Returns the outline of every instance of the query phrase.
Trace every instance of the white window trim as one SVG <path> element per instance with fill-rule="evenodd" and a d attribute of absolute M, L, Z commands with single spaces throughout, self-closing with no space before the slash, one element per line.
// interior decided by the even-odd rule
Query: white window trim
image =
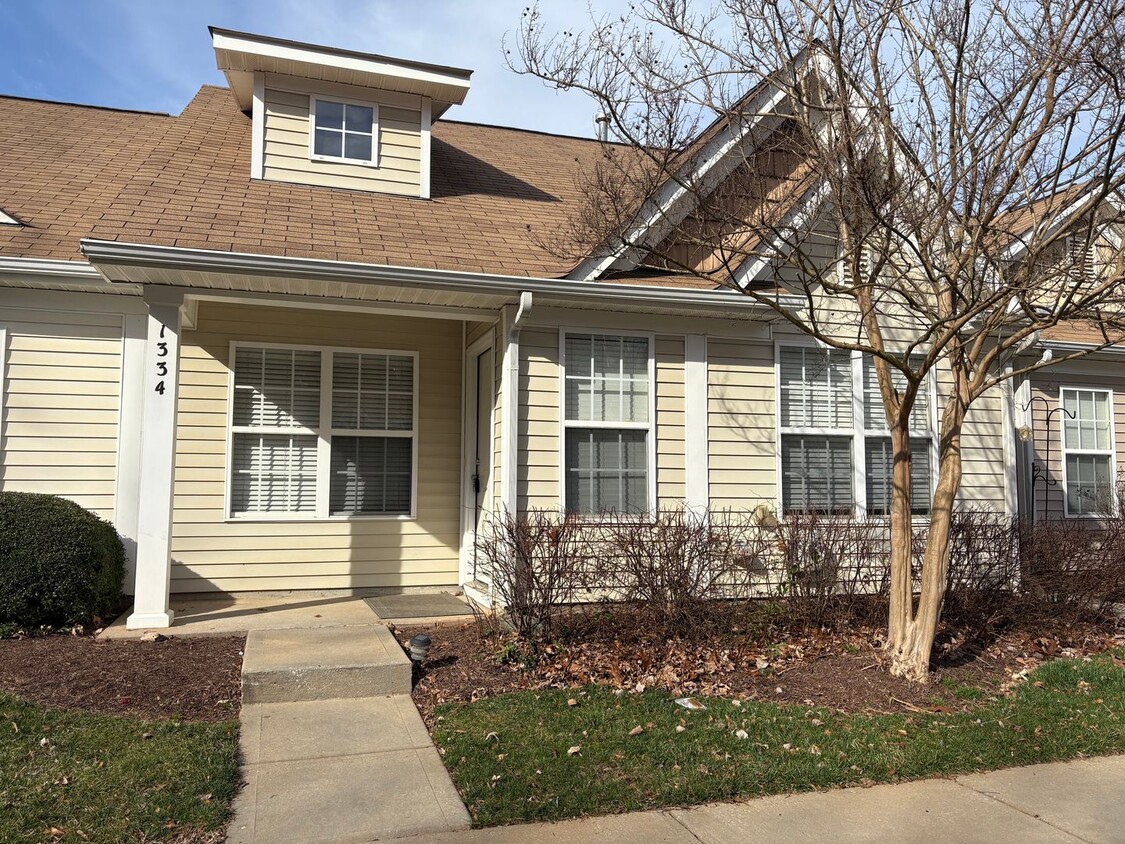
<path fill-rule="evenodd" d="M 1114 394 L 1112 389 L 1069 385 L 1060 387 L 1058 396 L 1059 416 L 1059 432 L 1062 475 L 1063 510 L 1065 518 L 1098 520 L 1108 515 L 1116 517 L 1118 508 L 1116 494 L 1111 499 L 1113 507 L 1111 514 L 1091 513 L 1071 513 L 1069 509 L 1069 480 L 1067 468 L 1067 459 L 1069 455 L 1110 456 L 1110 482 L 1115 485 L 1117 477 L 1115 414 Z M 1094 449 L 1066 448 L 1065 423 L 1068 418 L 1064 409 L 1064 395 L 1067 391 L 1099 393 L 1107 396 L 1109 435 L 1109 449 Z"/>
<path fill-rule="evenodd" d="M 336 163 L 353 164 L 370 167 L 378 168 L 380 156 L 380 138 L 379 105 L 374 102 L 324 95 L 310 95 L 308 142 L 309 160 Z M 316 114 L 318 105 L 322 101 L 371 108 L 373 112 L 372 121 L 372 156 L 370 160 L 352 158 L 344 156 L 330 156 L 315 153 Z"/>
<path fill-rule="evenodd" d="M 559 415 L 558 448 L 559 483 L 559 514 L 566 514 L 566 434 L 568 428 L 623 430 L 643 430 L 647 432 L 646 448 L 647 454 L 646 482 L 649 507 L 644 513 L 630 514 L 581 514 L 581 519 L 596 520 L 600 518 L 612 518 L 616 520 L 650 517 L 658 511 L 657 491 L 656 394 L 657 390 L 655 360 L 655 334 L 651 332 L 597 328 L 566 327 L 559 329 L 558 403 Z M 648 422 L 586 422 L 566 419 L 566 338 L 572 335 L 619 337 L 645 337 L 648 342 L 648 375 L 649 383 Z"/>
<path fill-rule="evenodd" d="M 226 458 L 224 462 L 224 523 L 287 522 L 410 521 L 417 519 L 418 469 L 420 445 L 419 414 L 420 355 L 418 351 L 239 341 L 235 340 L 229 344 L 226 431 Z M 321 356 L 320 422 L 316 430 L 296 427 L 284 429 L 240 426 L 239 433 L 246 432 L 290 433 L 294 435 L 313 435 L 318 437 L 317 468 L 317 513 L 250 513 L 232 516 L 231 507 L 234 426 L 233 421 L 235 382 L 235 356 L 237 348 L 253 348 L 319 352 Z M 410 509 L 407 514 L 348 514 L 330 515 L 329 510 L 329 494 L 331 478 L 331 437 L 336 436 L 386 436 L 409 437 L 413 439 L 412 455 Z M 334 353 L 347 354 L 408 356 L 413 359 L 413 426 L 410 431 L 373 433 L 365 430 L 339 429 L 331 427 L 332 373 L 332 357 Z"/>
<path fill-rule="evenodd" d="M 866 479 L 866 441 L 869 436 L 889 436 L 889 430 L 868 427 L 863 398 L 863 352 L 850 351 L 852 386 L 852 428 L 829 428 L 783 427 L 781 423 L 781 383 L 780 372 L 781 350 L 785 348 L 812 348 L 827 350 L 832 348 L 810 337 L 794 337 L 774 342 L 775 450 L 776 488 L 775 505 L 777 514 L 784 514 L 784 482 L 782 466 L 782 439 L 784 435 L 850 437 L 852 442 L 852 458 L 853 518 L 868 519 Z M 932 367 L 927 376 L 929 395 L 928 430 L 924 433 L 911 431 L 911 439 L 929 438 L 930 474 L 929 494 L 932 500 L 937 471 L 937 389 L 936 370 Z M 913 514 L 914 522 L 926 522 L 929 515 Z M 870 516 L 876 519 L 889 519 L 889 515 Z"/>
<path fill-rule="evenodd" d="M 2 458 L 5 444 L 4 437 L 4 427 L 6 403 L 6 393 L 7 349 L 7 326 L 0 323 L 0 458 Z"/>

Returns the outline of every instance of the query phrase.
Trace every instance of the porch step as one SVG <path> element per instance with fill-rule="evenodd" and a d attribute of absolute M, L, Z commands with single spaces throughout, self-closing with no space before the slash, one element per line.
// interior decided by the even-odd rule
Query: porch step
<path fill-rule="evenodd" d="M 384 625 L 359 625 L 335 628 L 273 629 L 251 630 L 247 636 L 242 673 L 242 695 L 244 704 L 272 703 L 370 697 L 396 694 L 409 695 L 411 691 L 411 668 L 410 661 L 389 630 Z"/>

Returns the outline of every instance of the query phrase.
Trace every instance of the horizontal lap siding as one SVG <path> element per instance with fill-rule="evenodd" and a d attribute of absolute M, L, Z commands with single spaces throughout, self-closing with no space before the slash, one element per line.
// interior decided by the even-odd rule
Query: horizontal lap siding
<path fill-rule="evenodd" d="M 958 500 L 961 505 L 1002 513 L 1006 511 L 1006 473 L 1003 394 L 998 386 L 976 400 L 967 413 L 962 435 L 962 485 Z M 939 429 L 942 410 L 949 394 L 950 380 L 942 371 L 938 377 L 936 416 Z"/>
<path fill-rule="evenodd" d="M 1113 391 L 1113 430 L 1115 441 L 1116 466 L 1119 472 L 1125 464 L 1125 375 L 1121 375 L 1120 364 L 1086 361 L 1078 373 L 1072 368 L 1065 370 L 1048 369 L 1031 377 L 1031 407 L 1033 438 L 1033 461 L 1046 473 L 1040 475 L 1036 481 L 1034 490 L 1036 515 L 1040 518 L 1061 518 L 1065 517 L 1064 496 L 1064 478 L 1062 452 L 1062 424 L 1066 416 L 1059 408 L 1061 387 L 1108 389 Z"/>
<path fill-rule="evenodd" d="M 762 504 L 775 507 L 777 496 L 773 346 L 769 343 L 718 338 L 708 338 L 708 419 L 710 507 L 716 510 L 750 511 Z"/>
<path fill-rule="evenodd" d="M 267 88 L 265 97 L 264 150 L 263 158 L 264 178 L 280 181 L 417 196 L 420 189 L 421 143 L 421 112 L 379 104 L 378 167 L 310 159 L 309 134 L 310 95 Z M 378 92 L 373 91 L 367 99 L 378 104 Z"/>
<path fill-rule="evenodd" d="M 560 448 L 559 433 L 561 397 L 559 393 L 559 332 L 555 329 L 526 328 L 520 332 L 519 424 L 518 447 L 519 454 L 518 509 L 558 508 L 560 504 Z"/>
<path fill-rule="evenodd" d="M 173 591 L 360 588 L 371 587 L 453 585 L 457 578 L 460 470 L 462 332 L 461 322 L 345 313 L 201 304 L 196 331 L 185 332 L 182 348 L 173 533 Z M 408 520 L 380 519 L 281 521 L 225 521 L 224 496 L 227 484 L 228 360 L 231 341 L 419 351 L 417 518 Z"/>
<path fill-rule="evenodd" d="M 7 345 L 0 355 L 4 368 L 3 420 L 0 430 L 0 490 L 54 494 L 68 498 L 108 519 L 113 519 L 122 355 L 122 316 L 118 314 L 7 308 L 0 316 L 0 325 L 7 330 Z"/>
<path fill-rule="evenodd" d="M 655 344 L 656 390 L 657 484 L 658 507 L 665 508 L 682 506 L 685 496 L 685 374 L 684 365 L 685 341 L 683 337 L 657 336 Z"/>

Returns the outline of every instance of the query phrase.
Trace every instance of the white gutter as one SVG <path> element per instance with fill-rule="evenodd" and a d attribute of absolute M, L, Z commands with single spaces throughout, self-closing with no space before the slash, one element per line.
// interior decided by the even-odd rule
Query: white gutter
<path fill-rule="evenodd" d="M 180 270 L 193 273 L 212 272 L 305 278 L 467 292 L 518 297 L 525 291 L 547 299 L 564 301 L 632 304 L 658 309 L 662 307 L 683 307 L 718 311 L 729 317 L 732 310 L 746 315 L 766 307 L 730 289 L 709 290 L 581 281 L 567 279 L 515 276 L 258 254 L 83 239 L 81 243 L 83 253 L 94 265 L 104 265 L 103 273 L 109 277 L 113 267 L 134 267 Z M 144 283 L 125 279 L 125 283 Z"/>
<path fill-rule="evenodd" d="M 1106 346 L 1102 344 L 1065 341 L 1041 340 L 1037 346 L 1051 351 L 1062 352 L 1080 352 L 1085 351 L 1093 355 L 1107 354 L 1116 356 L 1125 355 L 1125 344 L 1117 344 Z"/>
<path fill-rule="evenodd" d="M 517 309 L 511 317 L 512 306 L 505 306 L 505 323 L 510 318 L 505 334 L 501 405 L 503 415 L 502 442 L 501 517 L 516 513 L 518 502 L 518 435 L 519 413 L 519 336 L 522 323 L 533 307 L 534 297 L 530 291 L 522 291 Z"/>
<path fill-rule="evenodd" d="M 0 274 L 8 274 L 61 277 L 82 281 L 104 281 L 100 272 L 88 262 L 17 257 L 0 257 Z"/>

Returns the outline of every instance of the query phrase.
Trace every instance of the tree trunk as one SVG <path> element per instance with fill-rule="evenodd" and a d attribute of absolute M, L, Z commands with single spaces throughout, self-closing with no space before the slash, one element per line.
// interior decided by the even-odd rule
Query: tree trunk
<path fill-rule="evenodd" d="M 921 683 L 928 682 L 930 656 L 946 590 L 950 553 L 950 538 L 953 508 L 962 477 L 961 447 L 960 443 L 963 411 L 949 407 L 942 428 L 938 480 L 933 498 L 922 568 L 922 582 L 915 612 L 910 581 L 910 538 L 907 532 L 905 552 L 900 549 L 897 555 L 895 545 L 901 544 L 901 530 L 896 530 L 896 521 L 909 523 L 909 511 L 905 518 L 892 508 L 892 589 L 887 648 L 891 658 L 890 674 Z M 898 497 L 898 464 L 896 459 L 895 489 L 893 499 Z M 905 601 L 895 594 L 895 586 L 906 590 Z"/>

